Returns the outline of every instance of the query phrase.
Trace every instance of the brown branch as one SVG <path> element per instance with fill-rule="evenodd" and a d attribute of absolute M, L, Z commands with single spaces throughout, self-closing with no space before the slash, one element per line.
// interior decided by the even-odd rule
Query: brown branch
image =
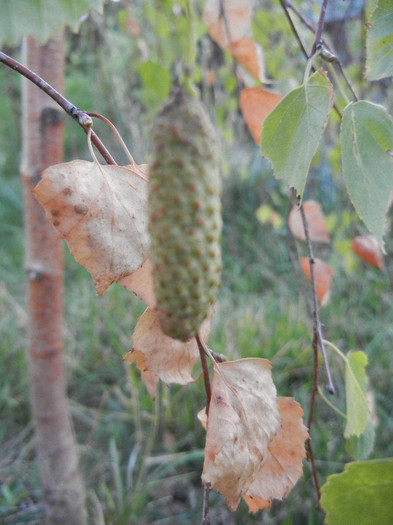
<path fill-rule="evenodd" d="M 322 33 L 324 25 L 326 12 L 328 1 L 329 0 L 323 0 L 317 25 L 316 29 L 315 34 L 314 42 L 312 46 L 312 50 L 311 55 L 314 55 L 317 50 L 318 45 L 322 42 L 321 41 Z"/>
<path fill-rule="evenodd" d="M 313 477 L 319 502 L 321 498 L 321 494 L 318 476 L 315 460 L 310 438 L 309 438 L 306 443 L 306 447 L 307 453 L 311 463 Z"/>
<path fill-rule="evenodd" d="M 219 0 L 219 13 L 224 23 L 225 31 L 229 46 L 232 44 L 233 40 L 231 33 L 228 16 L 225 5 L 223 0 Z M 233 56 L 233 73 L 236 80 L 236 91 L 237 97 L 239 100 L 241 88 L 240 84 L 237 64 L 237 60 Z"/>
<path fill-rule="evenodd" d="M 209 508 L 209 502 L 210 486 L 211 488 L 210 483 L 206 483 L 204 487 L 203 505 L 202 520 L 201 525 L 210 525 L 210 520 L 208 516 Z"/>
<path fill-rule="evenodd" d="M 92 120 L 90 116 L 74 105 L 63 96 L 55 89 L 37 74 L 11 57 L 0 51 L 0 62 L 17 72 L 28 79 L 43 91 L 50 97 L 70 116 L 82 127 L 86 134 L 92 125 Z M 96 134 L 92 130 L 91 137 L 92 141 L 108 164 L 116 164 L 113 158 L 103 144 Z"/>
<path fill-rule="evenodd" d="M 311 279 L 313 306 L 313 328 L 314 338 L 319 345 L 324 363 L 327 379 L 327 389 L 329 393 L 334 394 L 335 392 L 334 386 L 332 382 L 330 370 L 327 359 L 327 356 L 322 333 L 322 327 L 319 315 L 319 309 L 316 288 L 315 268 L 314 270 L 315 260 L 313 250 L 309 233 L 307 220 L 303 206 L 301 204 L 300 209 L 304 229 L 309 260 Z"/>
<path fill-rule="evenodd" d="M 321 38 L 321 42 L 326 49 L 335 56 L 335 62 L 340 70 L 340 72 L 344 79 L 347 85 L 355 100 L 358 101 L 359 97 L 347 75 L 343 65 L 334 49 L 329 46 L 324 39 Z M 299 10 L 290 0 L 286 0 L 286 7 L 291 9 L 306 28 L 307 27 L 311 32 L 316 33 L 316 28 Z"/>

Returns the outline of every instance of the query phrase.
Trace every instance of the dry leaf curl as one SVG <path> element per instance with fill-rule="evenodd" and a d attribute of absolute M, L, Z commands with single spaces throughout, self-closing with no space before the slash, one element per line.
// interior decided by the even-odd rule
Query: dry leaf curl
<path fill-rule="evenodd" d="M 153 398 L 156 392 L 156 387 L 159 379 L 166 383 L 176 383 L 184 385 L 195 380 L 191 374 L 194 366 L 199 358 L 199 351 L 195 338 L 185 342 L 172 339 L 163 333 L 154 312 L 147 308 L 138 321 L 132 337 L 134 345 L 131 351 L 126 354 L 124 361 L 128 363 L 136 362 L 137 368 L 141 371 L 142 379 Z M 204 322 L 200 330 L 200 336 L 206 343 L 210 329 L 210 315 Z"/>
<path fill-rule="evenodd" d="M 271 377 L 271 365 L 266 359 L 249 358 L 231 362 L 215 363 L 212 385 L 212 395 L 209 410 L 206 439 L 205 456 L 202 478 L 203 482 L 207 483 L 224 495 L 230 509 L 235 511 L 241 498 L 254 480 L 265 459 L 267 447 L 280 425 L 280 419 L 276 396 L 276 389 Z"/>
<path fill-rule="evenodd" d="M 278 403 L 281 419 L 281 426 L 268 446 L 268 451 L 266 461 L 261 468 L 254 481 L 245 494 L 244 499 L 253 513 L 259 510 L 270 508 L 272 499 L 282 499 L 286 497 L 303 473 L 302 462 L 306 455 L 305 450 L 305 442 L 309 437 L 308 432 L 303 423 L 303 411 L 300 405 L 293 398 L 279 397 Z"/>
<path fill-rule="evenodd" d="M 146 166 L 121 167 L 117 166 L 100 166 L 96 163 L 78 160 L 52 166 L 43 172 L 41 181 L 34 190 L 37 199 L 44 208 L 49 220 L 63 236 L 76 260 L 90 272 L 93 278 L 98 294 L 102 295 L 112 282 L 118 281 L 136 271 L 146 259 L 148 254 L 149 240 L 147 228 L 147 195 Z"/>

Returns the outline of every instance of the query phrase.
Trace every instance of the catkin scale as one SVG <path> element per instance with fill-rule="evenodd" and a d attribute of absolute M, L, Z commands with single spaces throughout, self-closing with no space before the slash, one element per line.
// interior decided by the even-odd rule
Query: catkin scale
<path fill-rule="evenodd" d="M 211 309 L 219 287 L 221 268 L 221 258 L 220 239 L 222 226 L 220 197 L 221 191 L 221 182 L 219 170 L 219 150 L 216 132 L 204 107 L 196 98 L 178 89 L 170 98 L 156 119 L 152 137 L 153 161 L 149 170 L 149 230 L 151 242 L 151 256 L 156 305 L 156 314 L 162 330 L 166 335 L 184 342 L 195 336 Z"/>

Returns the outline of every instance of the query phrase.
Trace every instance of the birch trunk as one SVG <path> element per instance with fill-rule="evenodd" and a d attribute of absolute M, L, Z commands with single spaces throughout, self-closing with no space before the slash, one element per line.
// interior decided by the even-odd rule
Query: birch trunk
<path fill-rule="evenodd" d="M 42 170 L 49 165 L 62 162 L 63 114 L 51 99 L 30 82 L 23 78 L 22 93 L 22 154 L 21 173 L 24 185 L 25 239 L 26 239 L 25 266 L 27 276 L 30 323 L 29 373 L 30 381 L 30 397 L 36 436 L 36 451 L 39 466 L 43 499 L 46 509 L 46 524 L 84 525 L 86 521 L 84 488 L 79 474 L 77 450 L 66 397 L 63 356 L 62 322 L 63 312 L 62 304 L 63 292 L 62 242 L 52 225 L 48 221 L 43 210 L 34 197 L 32 190 L 39 181 Z M 23 62 L 61 92 L 63 91 L 64 68 L 64 35 L 59 33 L 44 46 L 40 46 L 31 38 L 25 39 L 23 46 Z"/>

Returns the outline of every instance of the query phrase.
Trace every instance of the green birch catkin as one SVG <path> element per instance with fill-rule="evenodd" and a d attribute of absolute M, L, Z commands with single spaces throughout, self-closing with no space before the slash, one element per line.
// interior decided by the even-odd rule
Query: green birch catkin
<path fill-rule="evenodd" d="M 164 333 L 172 338 L 186 341 L 195 335 L 212 307 L 219 287 L 221 267 L 220 239 L 222 226 L 220 197 L 221 191 L 221 182 L 219 170 L 219 151 L 217 135 L 206 111 L 201 103 L 182 89 L 178 89 L 169 99 L 155 121 L 152 140 L 154 159 L 149 171 L 149 229 L 151 240 L 151 254 L 154 288 L 157 302 L 156 309 L 157 318 Z"/>

